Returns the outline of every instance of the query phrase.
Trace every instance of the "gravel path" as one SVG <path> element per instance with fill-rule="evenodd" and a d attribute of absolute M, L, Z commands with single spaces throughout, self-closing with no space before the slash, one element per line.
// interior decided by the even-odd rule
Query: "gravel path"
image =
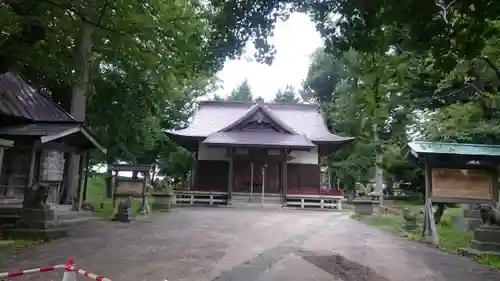
<path fill-rule="evenodd" d="M 32 248 L 0 254 L 0 270 L 37 267 L 43 265 L 63 263 L 69 257 L 74 257 L 78 267 L 99 273 L 116 281 L 140 280 L 199 281 L 304 281 L 308 280 L 377 281 L 449 280 L 460 281 L 478 280 L 485 281 L 500 280 L 500 274 L 491 272 L 484 267 L 457 256 L 449 255 L 423 245 L 406 241 L 352 220 L 343 213 L 309 211 L 218 208 L 182 208 L 163 214 L 157 214 L 127 224 L 93 221 L 74 229 L 74 236 L 58 240 Z M 16 280 L 61 280 L 61 273 L 44 273 L 42 279 L 38 276 L 16 278 Z"/>

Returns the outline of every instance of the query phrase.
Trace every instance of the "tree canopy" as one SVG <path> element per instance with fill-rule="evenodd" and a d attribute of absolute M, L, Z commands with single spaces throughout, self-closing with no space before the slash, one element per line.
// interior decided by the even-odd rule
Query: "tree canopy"
<path fill-rule="evenodd" d="M 227 98 L 228 101 L 236 101 L 249 102 L 254 100 L 250 86 L 248 82 L 249 81 L 245 79 L 241 84 L 231 91 L 230 95 Z"/>
<path fill-rule="evenodd" d="M 287 85 L 284 90 L 278 90 L 272 102 L 279 103 L 292 104 L 296 104 L 302 102 L 296 93 L 296 92 L 293 86 L 289 85 Z"/>

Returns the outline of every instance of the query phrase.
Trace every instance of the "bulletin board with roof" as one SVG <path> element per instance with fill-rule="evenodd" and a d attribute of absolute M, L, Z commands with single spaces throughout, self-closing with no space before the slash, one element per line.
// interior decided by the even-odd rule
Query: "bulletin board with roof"
<path fill-rule="evenodd" d="M 410 155 L 420 163 L 425 169 L 425 203 L 423 236 L 436 245 L 439 241 L 433 215 L 432 203 L 482 203 L 494 205 L 498 202 L 499 195 L 498 172 L 498 167 L 500 163 L 500 146 L 494 145 L 415 141 L 408 144 Z"/>
<path fill-rule="evenodd" d="M 146 214 L 149 212 L 146 198 L 148 191 L 151 187 L 150 182 L 150 173 L 152 169 L 152 165 L 146 164 L 115 164 L 111 166 L 114 176 L 113 208 L 115 208 L 117 198 L 127 198 L 129 197 L 142 199 L 139 211 Z M 119 172 L 127 172 L 132 173 L 132 177 L 119 176 Z M 134 176 L 141 173 L 142 177 Z"/>

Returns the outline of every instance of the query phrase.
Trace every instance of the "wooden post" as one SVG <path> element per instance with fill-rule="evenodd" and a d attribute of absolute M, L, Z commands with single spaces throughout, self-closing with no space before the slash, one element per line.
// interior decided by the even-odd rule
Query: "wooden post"
<path fill-rule="evenodd" d="M 265 163 L 262 167 L 262 180 L 261 197 L 261 206 L 264 207 L 264 200 L 265 184 L 265 173 L 266 165 Z"/>
<path fill-rule="evenodd" d="M 228 187 L 228 204 L 230 204 L 231 200 L 233 187 L 234 181 L 234 150 L 235 149 L 231 148 L 229 150 L 229 164 Z"/>
<path fill-rule="evenodd" d="M 288 153 L 287 151 L 284 155 L 284 158 L 282 164 L 282 175 L 281 173 L 282 179 L 282 183 L 283 203 L 281 204 L 285 205 L 286 204 L 287 188 L 287 159 Z"/>
<path fill-rule="evenodd" d="M 29 167 L 27 173 L 26 186 L 25 184 L 23 199 L 23 207 L 25 203 L 31 188 L 33 184 L 35 179 L 34 179 L 36 172 L 36 160 L 38 147 L 38 143 L 34 141 L 31 147 L 31 152 L 29 158 Z"/>
<path fill-rule="evenodd" d="M 114 171 L 114 176 L 112 177 L 114 180 L 114 186 L 112 194 L 113 202 L 113 210 L 115 209 L 116 203 L 116 192 L 118 185 L 118 177 L 119 173 L 118 171 Z"/>
<path fill-rule="evenodd" d="M 254 200 L 253 199 L 253 194 L 254 178 L 254 163 L 252 162 L 250 162 L 250 172 L 251 176 L 250 183 L 250 201 Z"/>
<path fill-rule="evenodd" d="M 83 185 L 84 174 L 85 170 L 86 158 L 87 154 L 83 153 L 79 158 L 79 171 L 77 193 L 77 199 L 76 197 L 77 204 L 73 204 L 73 210 L 78 212 L 81 208 L 83 200 L 84 195 L 83 194 L 84 190 Z"/>
<path fill-rule="evenodd" d="M 499 197 L 499 186 L 500 188 L 499 181 L 499 175 L 498 168 L 496 165 L 493 169 L 492 173 L 493 181 L 492 179 L 492 184 L 493 192 L 492 190 L 493 200 L 493 206 L 497 206 L 500 198 Z"/>
<path fill-rule="evenodd" d="M 149 176 L 149 172 L 144 172 L 143 176 L 142 195 L 142 203 L 141 213 L 144 213 L 142 214 L 147 215 L 148 213 L 148 208 L 146 200 L 146 196 L 147 184 Z"/>
<path fill-rule="evenodd" d="M 434 216 L 432 206 L 432 170 L 428 163 L 428 159 L 424 159 L 425 167 L 425 195 L 424 218 L 424 224 L 422 236 L 427 240 L 437 246 L 439 242 L 436 225 L 434 220 Z"/>
<path fill-rule="evenodd" d="M 87 199 L 87 189 L 88 185 L 89 169 L 89 162 L 90 158 L 89 156 L 89 152 L 86 152 L 85 159 L 86 159 L 85 166 L 85 170 L 83 188 L 83 201 L 84 203 Z"/>

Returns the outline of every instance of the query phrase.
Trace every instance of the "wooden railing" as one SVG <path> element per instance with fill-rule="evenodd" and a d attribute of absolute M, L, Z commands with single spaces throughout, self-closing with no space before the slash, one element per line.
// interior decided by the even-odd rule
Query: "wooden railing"
<path fill-rule="evenodd" d="M 338 189 L 338 190 L 310 189 L 296 189 L 294 190 L 289 190 L 285 196 L 284 205 L 286 207 L 298 207 L 303 209 L 306 208 L 334 209 L 338 210 L 342 209 L 342 200 L 344 199 L 343 190 Z"/>
<path fill-rule="evenodd" d="M 218 192 L 202 191 L 180 190 L 174 190 L 173 199 L 173 204 L 180 205 L 227 205 L 229 201 L 229 192 Z"/>

